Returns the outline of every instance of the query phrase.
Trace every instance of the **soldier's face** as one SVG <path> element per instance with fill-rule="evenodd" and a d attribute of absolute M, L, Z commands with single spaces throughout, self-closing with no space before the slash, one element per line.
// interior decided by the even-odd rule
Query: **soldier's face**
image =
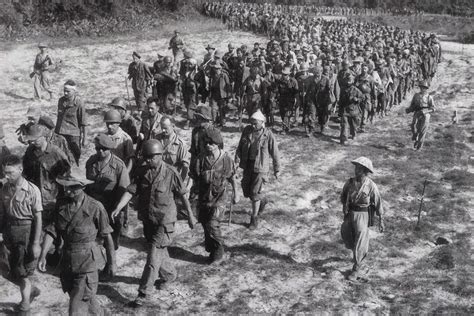
<path fill-rule="evenodd" d="M 145 156 L 144 158 L 146 162 L 149 166 L 157 166 L 161 163 L 162 159 L 162 155 L 160 154 L 156 154 L 149 156 Z"/>
<path fill-rule="evenodd" d="M 158 111 L 158 107 L 156 103 L 154 102 L 153 102 L 148 105 L 148 111 L 151 116 L 154 116 Z"/>
<path fill-rule="evenodd" d="M 134 55 L 132 56 L 133 62 L 137 62 L 139 59 Z"/>
<path fill-rule="evenodd" d="M 110 149 L 103 147 L 97 144 L 96 143 L 95 149 L 97 153 L 97 154 L 101 159 L 105 159 L 105 158 L 109 157 L 110 153 Z"/>
<path fill-rule="evenodd" d="M 212 153 L 218 149 L 218 145 L 213 143 L 213 142 L 209 140 L 207 141 L 206 142 L 206 149 L 208 153 Z"/>
<path fill-rule="evenodd" d="M 75 94 L 75 90 L 67 87 L 64 87 L 64 88 L 63 92 L 65 97 L 69 99 L 71 99 Z"/>
<path fill-rule="evenodd" d="M 42 136 L 34 140 L 29 140 L 28 143 L 36 148 L 42 148 L 42 145 L 43 147 L 45 141 L 46 141 L 45 137 Z"/>
<path fill-rule="evenodd" d="M 21 164 L 17 164 L 19 165 L 5 166 L 4 171 L 5 178 L 6 178 L 8 182 L 12 184 L 17 183 L 18 180 L 22 174 L 23 170 L 23 168 Z"/>
<path fill-rule="evenodd" d="M 162 131 L 165 136 L 170 136 L 173 132 L 173 126 L 169 120 L 166 120 L 160 123 Z"/>
<path fill-rule="evenodd" d="M 64 192 L 65 196 L 71 198 L 71 199 L 75 199 L 79 197 L 82 192 L 82 186 L 81 186 L 75 185 L 77 186 L 65 186 L 64 188 Z"/>
<path fill-rule="evenodd" d="M 116 134 L 118 130 L 120 123 L 106 123 L 107 129 L 109 134 L 112 135 Z"/>
<path fill-rule="evenodd" d="M 360 178 L 367 175 L 367 169 L 361 165 L 355 164 L 355 174 L 356 178 Z"/>
<path fill-rule="evenodd" d="M 251 122 L 251 123 L 254 128 L 254 129 L 258 130 L 262 128 L 264 123 L 265 122 L 256 119 L 252 119 Z"/>

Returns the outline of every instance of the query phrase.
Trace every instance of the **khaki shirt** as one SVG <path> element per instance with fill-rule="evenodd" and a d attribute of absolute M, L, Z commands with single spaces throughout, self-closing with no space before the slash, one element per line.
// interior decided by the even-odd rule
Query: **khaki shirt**
<path fill-rule="evenodd" d="M 134 155 L 133 142 L 131 137 L 119 127 L 117 132 L 113 135 L 108 134 L 114 142 L 116 147 L 110 151 L 119 158 L 126 164 L 128 164 L 130 160 Z"/>
<path fill-rule="evenodd" d="M 350 178 L 345 184 L 342 191 L 341 196 L 341 200 L 345 212 L 349 211 L 355 207 L 368 207 L 373 204 L 375 207 L 376 214 L 383 215 L 384 211 L 383 209 L 381 196 L 376 185 L 370 178 L 366 177 L 362 183 L 358 183 L 355 178 Z"/>
<path fill-rule="evenodd" d="M 22 177 L 17 191 L 17 189 L 15 184 L 6 183 L 0 190 L 0 220 L 4 219 L 0 224 L 0 226 L 7 225 L 9 220 L 33 220 L 34 216 L 34 213 L 43 211 L 41 195 L 40 191 L 37 186 Z"/>

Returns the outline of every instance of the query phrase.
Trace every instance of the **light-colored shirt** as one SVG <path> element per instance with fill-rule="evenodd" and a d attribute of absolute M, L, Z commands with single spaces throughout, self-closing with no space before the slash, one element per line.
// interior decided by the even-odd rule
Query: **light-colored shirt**
<path fill-rule="evenodd" d="M 6 183 L 0 191 L 0 214 L 3 215 L 5 220 L 33 220 L 34 213 L 43 211 L 41 195 L 39 188 L 22 177 L 18 187 L 14 184 Z"/>

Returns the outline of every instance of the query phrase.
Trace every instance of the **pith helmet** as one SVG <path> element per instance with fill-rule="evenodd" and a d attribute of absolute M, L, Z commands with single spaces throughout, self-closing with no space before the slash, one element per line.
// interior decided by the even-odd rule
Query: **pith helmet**
<path fill-rule="evenodd" d="M 365 157 L 360 157 L 356 159 L 351 161 L 352 164 L 356 165 L 356 164 L 364 167 L 372 173 L 374 173 L 374 169 L 371 160 Z"/>

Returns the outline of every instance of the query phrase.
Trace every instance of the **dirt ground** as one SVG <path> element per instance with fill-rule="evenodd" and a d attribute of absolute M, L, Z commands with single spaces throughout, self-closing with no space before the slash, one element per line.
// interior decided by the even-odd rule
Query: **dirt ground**
<path fill-rule="evenodd" d="M 248 231 L 250 202 L 245 199 L 235 206 L 231 225 L 227 224 L 228 213 L 224 215 L 222 226 L 226 241 L 227 260 L 219 266 L 207 266 L 201 226 L 191 231 L 183 220 L 178 223 L 178 233 L 170 251 L 180 275 L 173 289 L 154 293 L 151 305 L 138 311 L 126 308 L 124 304 L 135 297 L 146 256 L 141 228 L 133 211 L 130 232 L 117 253 L 118 267 L 117 275 L 111 283 L 100 283 L 98 294 L 100 301 L 112 314 L 199 313 L 322 313 L 440 313 L 473 314 L 474 275 L 473 240 L 472 235 L 474 168 L 473 146 L 474 46 L 443 42 L 444 56 L 431 89 L 437 106 L 424 150 L 417 152 L 412 150 L 409 127 L 411 116 L 404 113 L 408 101 L 395 108 L 391 115 L 377 121 L 347 147 L 338 145 L 339 126 L 332 122 L 327 135 L 303 139 L 303 128 L 295 128 L 291 135 L 277 135 L 283 169 L 278 182 L 272 176 L 264 188 L 271 202 L 262 217 L 260 228 L 254 231 Z M 155 36 L 118 38 L 106 41 L 56 42 L 49 54 L 63 61 L 62 69 L 52 75 L 55 96 L 53 100 L 40 102 L 44 111 L 54 116 L 63 83 L 68 79 L 76 80 L 87 107 L 93 132 L 104 128 L 100 118 L 107 102 L 117 96 L 126 97 L 125 77 L 132 50 L 140 52 L 146 62 L 152 62 L 158 52 L 166 52 L 170 33 Z M 345 180 L 354 173 L 350 160 L 362 155 L 372 158 L 376 171 L 373 177 L 381 192 L 386 210 L 386 232 L 381 234 L 373 230 L 368 261 L 371 268 L 364 282 L 350 283 L 345 279 L 351 267 L 351 252 L 343 247 L 339 232 L 342 217 L 339 196 Z M 0 89 L 0 120 L 4 125 L 7 145 L 16 153 L 21 153 L 26 149 L 16 141 L 15 129 L 24 121 L 27 108 L 34 104 L 32 83 L 28 77 L 37 51 L 35 42 L 0 48 L 0 76 L 4 82 Z M 34 315 L 67 314 L 68 297 L 61 290 L 56 270 L 45 274 L 36 272 L 35 278 L 43 294 L 33 303 Z M 184 35 L 187 45 L 201 57 L 207 44 L 214 44 L 223 53 L 228 42 L 251 45 L 264 38 L 241 32 L 230 33 L 217 28 L 212 31 Z M 0 314 L 10 314 L 20 298 L 18 289 L 0 276 Z M 223 131 L 226 150 L 233 155 L 240 135 L 236 122 L 232 121 Z M 424 179 L 429 180 L 419 230 L 415 230 L 420 196 Z M 450 245 L 437 246 L 434 242 L 439 235 L 448 237 L 453 241 Z M 179 130 L 180 135 L 189 142 L 190 131 Z M 457 124 L 452 123 L 453 111 L 457 111 Z M 89 146 L 86 158 L 93 152 Z"/>

